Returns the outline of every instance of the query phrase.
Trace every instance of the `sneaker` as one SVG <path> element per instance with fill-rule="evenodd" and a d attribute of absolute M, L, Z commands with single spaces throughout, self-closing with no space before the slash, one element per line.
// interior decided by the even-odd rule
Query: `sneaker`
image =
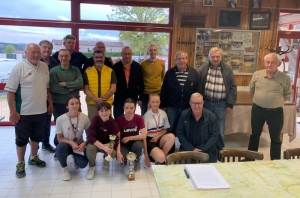
<path fill-rule="evenodd" d="M 40 157 L 36 156 L 32 159 L 31 159 L 30 155 L 29 157 L 28 164 L 31 165 L 36 165 L 38 167 L 46 167 L 46 165 L 45 161 L 44 161 L 38 158 Z"/>
<path fill-rule="evenodd" d="M 26 176 L 25 167 L 25 163 L 23 162 L 19 162 L 16 166 L 16 177 L 18 178 L 22 178 Z"/>
<path fill-rule="evenodd" d="M 103 162 L 103 169 L 105 170 L 109 170 L 109 161 L 108 161 L 104 159 Z"/>
<path fill-rule="evenodd" d="M 42 146 L 42 150 L 52 152 L 50 153 L 55 153 L 56 151 L 56 149 L 49 144 L 51 143 L 43 143 Z"/>
<path fill-rule="evenodd" d="M 56 153 L 54 156 L 54 160 L 58 160 L 58 159 L 56 155 Z"/>
<path fill-rule="evenodd" d="M 67 181 L 71 179 L 71 176 L 67 168 L 67 167 L 63 168 L 62 167 L 61 173 L 61 177 L 63 181 Z"/>
<path fill-rule="evenodd" d="M 136 171 L 140 171 L 141 167 L 140 163 L 140 159 L 136 160 L 134 162 L 134 170 Z"/>
<path fill-rule="evenodd" d="M 88 180 L 92 180 L 94 177 L 95 171 L 95 167 L 90 167 L 87 174 L 86 179 Z"/>

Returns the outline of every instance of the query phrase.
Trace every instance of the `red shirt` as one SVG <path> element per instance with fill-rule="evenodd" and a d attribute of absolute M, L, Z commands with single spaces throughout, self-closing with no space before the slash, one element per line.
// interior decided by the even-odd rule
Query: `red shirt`
<path fill-rule="evenodd" d="M 144 120 L 142 116 L 135 114 L 132 120 L 128 121 L 125 119 L 124 115 L 121 116 L 116 119 L 116 123 L 117 122 L 119 127 L 120 135 L 121 138 L 126 137 L 132 136 L 139 135 L 140 130 L 144 128 L 145 128 Z"/>

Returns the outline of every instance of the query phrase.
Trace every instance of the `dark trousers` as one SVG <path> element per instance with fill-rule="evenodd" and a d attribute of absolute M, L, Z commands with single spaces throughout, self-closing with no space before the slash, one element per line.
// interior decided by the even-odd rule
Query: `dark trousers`
<path fill-rule="evenodd" d="M 54 109 L 54 114 L 53 112 L 54 118 L 55 123 L 56 123 L 56 119 L 60 116 L 68 112 L 68 109 L 66 108 L 66 104 L 53 103 Z M 55 135 L 54 139 L 54 143 L 56 147 L 59 143 L 57 139 L 57 135 Z"/>
<path fill-rule="evenodd" d="M 82 155 L 80 154 L 74 153 L 72 147 L 66 143 L 64 142 L 60 142 L 57 146 L 56 151 L 56 155 L 61 165 L 61 167 L 66 167 L 67 165 L 67 157 L 72 154 L 74 158 L 75 162 L 76 165 L 80 168 L 84 168 L 86 167 L 88 163 L 88 159 L 87 159 L 86 155 Z M 85 151 L 84 152 L 85 154 Z"/>
<path fill-rule="evenodd" d="M 124 114 L 124 110 L 123 105 L 124 107 L 124 101 L 117 100 L 117 101 L 115 100 L 113 104 L 114 104 L 113 108 L 113 112 L 114 118 L 115 119 L 123 115 Z"/>
<path fill-rule="evenodd" d="M 146 113 L 148 109 L 149 98 L 149 94 L 144 94 L 142 101 L 142 104 L 140 108 L 141 108 L 141 116 L 144 116 L 145 112 Z"/>
<path fill-rule="evenodd" d="M 251 121 L 252 133 L 250 137 L 249 145 L 248 146 L 248 150 L 257 151 L 258 151 L 259 142 L 262 131 L 263 126 L 265 122 L 267 122 L 269 130 L 269 134 L 271 139 L 270 154 L 271 160 L 278 159 L 282 158 L 281 157 L 281 145 L 280 134 L 283 127 L 283 108 L 279 107 L 281 108 L 269 109 L 260 107 L 255 104 L 253 104 L 251 114 Z"/>
<path fill-rule="evenodd" d="M 48 142 L 49 144 L 49 139 L 51 131 L 51 120 L 52 114 L 49 115 L 48 113 L 47 115 L 45 127 L 45 133 L 43 141 L 43 143 L 47 144 Z"/>
<path fill-rule="evenodd" d="M 137 156 L 136 160 L 137 159 L 141 159 L 139 158 L 141 157 L 143 148 L 144 148 L 143 143 L 141 140 L 138 140 L 134 141 L 130 141 L 125 144 L 121 142 L 120 144 L 121 148 L 121 152 L 125 160 L 126 158 L 127 160 L 126 155 L 130 152 L 132 152 L 136 154 Z"/>

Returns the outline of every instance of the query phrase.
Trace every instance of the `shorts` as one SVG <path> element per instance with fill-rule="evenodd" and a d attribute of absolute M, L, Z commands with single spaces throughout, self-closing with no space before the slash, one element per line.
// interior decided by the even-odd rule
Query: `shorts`
<path fill-rule="evenodd" d="M 156 147 L 160 148 L 159 146 L 161 138 L 155 143 L 154 142 L 150 142 L 153 137 L 151 137 L 147 136 L 146 140 L 147 144 L 147 151 L 151 162 L 152 162 L 156 161 L 150 156 L 151 151 Z"/>
<path fill-rule="evenodd" d="M 47 115 L 47 111 L 46 113 L 33 115 L 20 115 L 20 119 L 18 123 L 15 126 L 15 133 L 16 137 L 15 139 L 15 143 L 18 147 L 22 147 L 26 145 L 29 141 L 29 137 L 32 142 L 39 142 L 43 141 L 45 133 L 45 127 Z"/>

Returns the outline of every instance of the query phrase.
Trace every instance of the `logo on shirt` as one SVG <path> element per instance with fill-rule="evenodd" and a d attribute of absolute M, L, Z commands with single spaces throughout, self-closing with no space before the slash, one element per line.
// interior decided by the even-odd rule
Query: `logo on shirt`
<path fill-rule="evenodd" d="M 129 128 L 124 128 L 123 131 L 125 133 L 138 132 L 138 128 L 136 127 L 127 127 Z"/>

